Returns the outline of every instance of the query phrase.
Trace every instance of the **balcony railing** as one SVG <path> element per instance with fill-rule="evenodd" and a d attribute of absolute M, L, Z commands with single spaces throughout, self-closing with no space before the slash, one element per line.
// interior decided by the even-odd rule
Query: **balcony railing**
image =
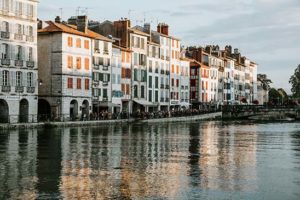
<path fill-rule="evenodd" d="M 168 71 L 166 71 L 166 75 L 169 75 L 171 73 Z"/>
<path fill-rule="evenodd" d="M 27 93 L 34 93 L 35 91 L 35 87 L 27 87 Z"/>
<path fill-rule="evenodd" d="M 23 35 L 21 34 L 15 34 L 14 39 L 17 40 L 23 40 Z"/>
<path fill-rule="evenodd" d="M 2 86 L 2 92 L 10 92 L 11 90 L 11 86 Z"/>
<path fill-rule="evenodd" d="M 10 59 L 2 59 L 1 62 L 2 65 L 10 65 Z"/>
<path fill-rule="evenodd" d="M 161 84 L 161 87 L 159 88 L 164 89 L 164 84 Z"/>
<path fill-rule="evenodd" d="M 34 68 L 35 64 L 34 66 L 34 61 L 27 61 L 26 63 L 27 67 L 32 68 Z"/>
<path fill-rule="evenodd" d="M 171 86 L 167 85 L 166 84 L 165 89 L 170 89 L 170 87 Z"/>
<path fill-rule="evenodd" d="M 162 98 L 161 97 L 160 102 L 164 102 L 164 100 L 166 99 Z"/>
<path fill-rule="evenodd" d="M 104 82 L 103 81 L 102 86 L 108 86 L 108 82 Z"/>
<path fill-rule="evenodd" d="M 159 71 L 156 67 L 155 72 L 155 73 L 159 73 Z"/>
<path fill-rule="evenodd" d="M 8 39 L 10 38 L 10 32 L 3 32 L 2 30 L 1 34 L 1 38 Z"/>
<path fill-rule="evenodd" d="M 94 63 L 94 68 L 95 70 L 99 70 L 100 66 L 99 68 L 99 65 L 95 65 Z"/>
<path fill-rule="evenodd" d="M 24 91 L 24 87 L 22 86 L 16 86 L 15 88 L 15 92 L 19 93 L 23 93 Z"/>
<path fill-rule="evenodd" d="M 165 102 L 169 102 L 169 98 L 167 98 L 166 97 Z"/>
<path fill-rule="evenodd" d="M 103 54 L 104 54 L 108 55 L 109 53 L 108 49 L 104 49 Z"/>
<path fill-rule="evenodd" d="M 26 36 L 26 41 L 29 42 L 34 42 L 34 37 L 32 36 Z"/>
<path fill-rule="evenodd" d="M 165 74 L 165 71 L 163 70 L 161 70 L 161 74 Z"/>
<path fill-rule="evenodd" d="M 15 60 L 15 66 L 17 66 L 22 67 L 23 65 L 23 61 L 21 60 Z"/>
<path fill-rule="evenodd" d="M 108 101 L 108 97 L 103 97 L 102 100 L 103 101 L 105 102 Z"/>
<path fill-rule="evenodd" d="M 108 71 L 108 66 L 103 66 L 102 69 L 104 71 Z"/>

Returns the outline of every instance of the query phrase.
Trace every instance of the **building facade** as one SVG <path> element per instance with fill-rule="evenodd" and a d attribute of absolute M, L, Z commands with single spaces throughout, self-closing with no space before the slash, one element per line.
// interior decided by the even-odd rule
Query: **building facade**
<path fill-rule="evenodd" d="M 60 21 L 58 16 L 55 21 L 49 21 L 47 26 L 41 26 L 38 33 L 39 68 L 40 66 L 39 74 L 40 80 L 44 83 L 39 89 L 39 115 L 47 114 L 51 113 L 51 118 L 61 121 L 68 120 L 87 120 L 92 110 L 92 88 L 97 88 L 92 85 L 92 72 L 98 70 L 93 65 L 97 57 L 93 57 L 96 49 L 101 47 L 95 45 L 99 40 L 103 41 L 103 36 L 91 31 L 87 27 L 87 16 L 79 16 L 77 19 L 77 25 L 64 23 Z M 110 66 L 110 60 L 106 59 L 101 66 Z M 106 51 L 105 45 L 101 48 L 102 54 L 110 56 Z M 110 80 L 103 77 L 98 81 Z M 100 68 L 100 75 L 102 71 L 108 71 Z M 100 66 L 102 60 L 98 60 Z M 108 70 L 109 77 L 111 72 Z"/>
<path fill-rule="evenodd" d="M 37 71 L 38 67 L 37 58 L 37 5 L 38 1 L 34 0 L 0 0 L 0 21 L 1 29 L 0 42 L 1 48 L 0 83 L 0 123 L 16 123 L 37 122 L 37 108 L 38 78 Z"/>

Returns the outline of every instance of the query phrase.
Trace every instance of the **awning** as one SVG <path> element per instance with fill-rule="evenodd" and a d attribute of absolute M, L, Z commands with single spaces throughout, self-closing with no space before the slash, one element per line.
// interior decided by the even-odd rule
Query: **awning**
<path fill-rule="evenodd" d="M 180 106 L 182 107 L 186 107 L 186 108 L 190 106 L 191 104 L 187 102 L 180 102 Z"/>
<path fill-rule="evenodd" d="M 158 106 L 158 104 L 156 104 L 149 102 L 145 100 L 135 100 L 133 101 L 141 105 L 145 106 L 154 107 Z"/>
<path fill-rule="evenodd" d="M 121 107 L 121 105 L 112 103 L 110 102 L 101 102 L 97 105 L 95 106 L 104 107 Z"/>

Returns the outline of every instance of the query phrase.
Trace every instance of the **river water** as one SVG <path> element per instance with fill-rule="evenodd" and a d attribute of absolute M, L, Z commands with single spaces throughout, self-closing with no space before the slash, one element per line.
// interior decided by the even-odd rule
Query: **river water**
<path fill-rule="evenodd" d="M 37 129 L 33 130 L 5 131 L 0 131 L 0 199 L 178 199 L 182 200 L 191 199 L 300 199 L 300 123 L 278 123 L 256 124 L 245 122 L 226 123 L 218 122 L 193 122 L 189 123 L 131 124 L 113 125 L 91 128 Z"/>

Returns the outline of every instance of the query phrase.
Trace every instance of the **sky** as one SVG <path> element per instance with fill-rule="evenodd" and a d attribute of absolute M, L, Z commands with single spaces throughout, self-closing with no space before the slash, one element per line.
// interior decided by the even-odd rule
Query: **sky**
<path fill-rule="evenodd" d="M 183 45 L 203 46 L 211 44 L 222 46 L 222 49 L 227 43 L 240 50 L 241 54 L 254 61 L 259 64 L 258 73 L 265 73 L 273 82 L 272 86 L 278 88 L 283 88 L 290 94 L 289 78 L 300 63 L 300 0 L 183 0 L 153 0 L 149 1 L 141 0 L 110 0 L 106 1 L 96 0 L 40 0 L 38 8 L 38 15 L 41 20 L 54 20 L 55 16 L 62 16 L 63 20 L 67 20 L 68 17 L 79 14 L 87 14 L 90 19 L 99 21 L 110 20 L 112 21 L 127 17 L 131 19 L 133 25 L 141 25 L 145 22 L 151 23 L 152 29 L 156 29 L 157 22 L 166 22 L 170 27 L 169 31 L 171 35 L 181 38 Z"/>

